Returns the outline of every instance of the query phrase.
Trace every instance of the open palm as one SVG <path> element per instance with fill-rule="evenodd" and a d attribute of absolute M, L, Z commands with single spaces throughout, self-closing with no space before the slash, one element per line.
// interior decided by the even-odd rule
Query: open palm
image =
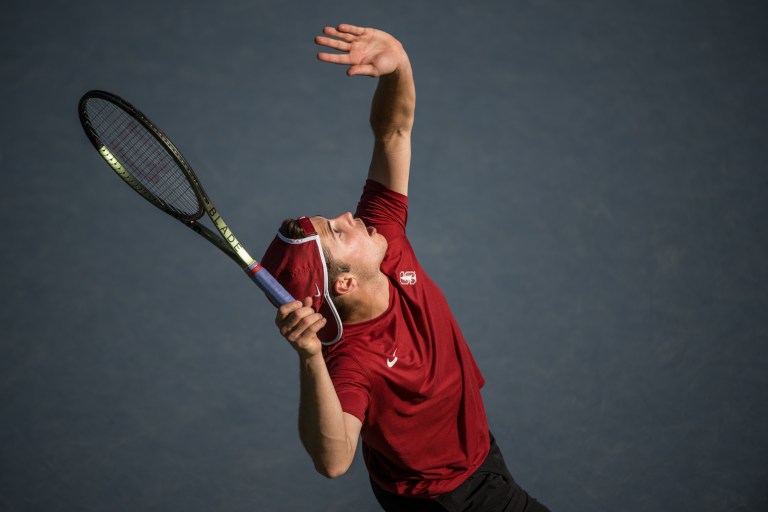
<path fill-rule="evenodd" d="M 348 66 L 347 72 L 348 76 L 361 75 L 376 77 L 396 71 L 405 53 L 400 42 L 388 33 L 375 29 L 358 27 L 346 24 L 342 24 L 337 27 L 326 27 L 323 31 L 326 36 L 316 36 L 315 44 L 339 51 L 343 53 L 330 53 L 324 52 L 318 53 L 318 60 Z"/>

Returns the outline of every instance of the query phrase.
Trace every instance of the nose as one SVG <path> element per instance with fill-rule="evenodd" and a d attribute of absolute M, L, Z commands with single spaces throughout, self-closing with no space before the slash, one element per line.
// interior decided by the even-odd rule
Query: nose
<path fill-rule="evenodd" d="M 352 225 L 354 224 L 354 220 L 353 216 L 351 212 L 346 212 L 337 217 L 337 221 L 346 223 Z"/>

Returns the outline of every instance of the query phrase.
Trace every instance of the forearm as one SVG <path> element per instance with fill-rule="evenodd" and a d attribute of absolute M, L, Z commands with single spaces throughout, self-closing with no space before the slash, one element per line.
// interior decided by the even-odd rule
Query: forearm
<path fill-rule="evenodd" d="M 374 147 L 368 177 L 381 183 L 390 189 L 404 195 L 408 195 L 408 186 L 411 156 L 411 133 L 414 122 L 415 104 L 415 89 L 411 67 L 406 54 L 402 51 L 399 65 L 395 71 L 380 78 L 371 105 L 370 123 L 374 134 Z"/>
<path fill-rule="evenodd" d="M 405 50 L 402 50 L 399 57 L 399 62 L 395 71 L 380 77 L 372 100 L 370 116 L 370 124 L 377 141 L 386 140 L 395 135 L 404 135 L 409 136 L 414 122 L 416 95 L 411 65 Z"/>
<path fill-rule="evenodd" d="M 346 427 L 342 409 L 321 354 L 308 358 L 300 357 L 300 384 L 299 431 L 302 442 L 311 457 L 318 472 L 331 479 L 346 472 L 351 464 L 356 446 L 350 440 Z"/>

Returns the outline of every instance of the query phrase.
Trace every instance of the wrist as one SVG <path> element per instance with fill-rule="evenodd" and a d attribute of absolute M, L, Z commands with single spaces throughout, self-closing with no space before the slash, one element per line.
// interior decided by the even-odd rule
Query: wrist
<path fill-rule="evenodd" d="M 410 77 L 411 73 L 412 73 L 410 61 L 408 55 L 401 44 L 399 50 L 399 55 L 395 69 L 391 73 L 383 76 L 389 76 L 393 78 Z"/>
<path fill-rule="evenodd" d="M 308 368 L 313 367 L 319 364 L 324 364 L 324 360 L 322 350 L 316 352 L 312 352 L 298 351 L 299 359 L 301 365 Z"/>

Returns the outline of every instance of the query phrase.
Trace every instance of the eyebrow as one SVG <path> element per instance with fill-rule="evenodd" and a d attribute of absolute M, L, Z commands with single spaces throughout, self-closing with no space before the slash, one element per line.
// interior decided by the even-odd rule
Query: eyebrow
<path fill-rule="evenodd" d="M 326 219 L 326 220 L 325 224 L 328 231 L 329 238 L 332 240 L 336 240 L 338 238 L 331 225 L 331 223 L 330 219 Z"/>

